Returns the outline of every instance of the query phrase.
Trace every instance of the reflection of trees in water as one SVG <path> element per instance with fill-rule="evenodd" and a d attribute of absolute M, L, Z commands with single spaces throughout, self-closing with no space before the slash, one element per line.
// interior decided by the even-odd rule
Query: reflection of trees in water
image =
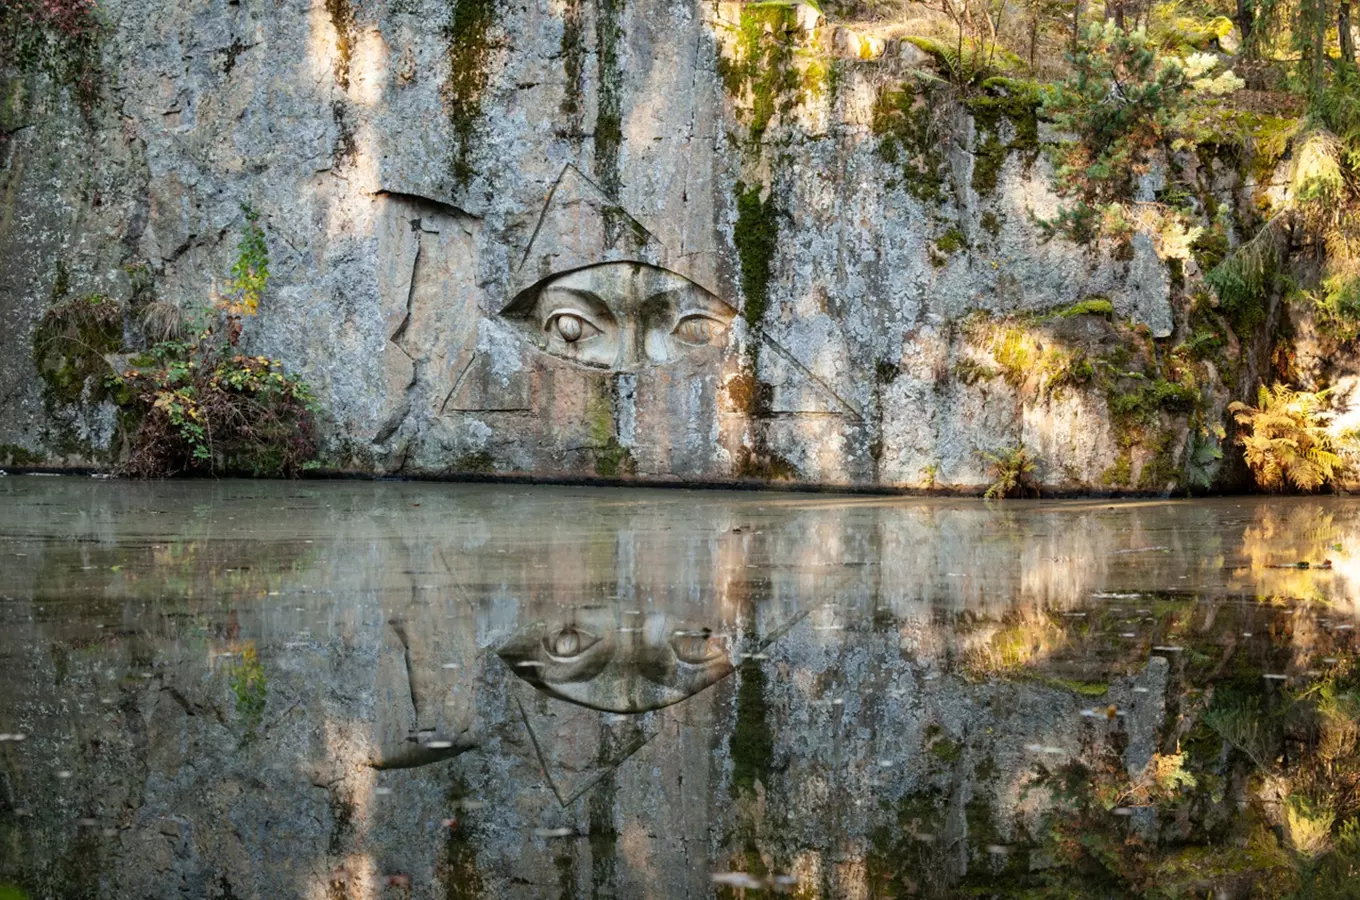
<path fill-rule="evenodd" d="M 1246 567 L 1233 577 L 1234 585 L 1262 596 L 1275 596 L 1327 602 L 1352 599 L 1356 585 L 1360 587 L 1360 558 L 1353 548 L 1360 547 L 1360 524 L 1351 516 L 1339 519 L 1337 511 L 1329 505 L 1305 500 L 1256 505 L 1251 523 L 1243 529 L 1241 555 Z M 1329 570 L 1317 569 L 1325 561 L 1332 563 Z M 1296 567 L 1301 563 L 1308 563 L 1308 568 Z"/>

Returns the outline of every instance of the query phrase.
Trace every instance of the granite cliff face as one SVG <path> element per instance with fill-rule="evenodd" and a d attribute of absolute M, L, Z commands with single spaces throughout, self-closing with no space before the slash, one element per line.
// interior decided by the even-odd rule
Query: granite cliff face
<path fill-rule="evenodd" d="M 117 408 L 97 390 L 98 375 L 57 390 L 36 364 L 35 334 L 46 311 L 64 298 L 100 293 L 124 305 L 123 346 L 106 355 L 111 373 L 149 339 L 148 310 L 189 312 L 222 295 L 249 206 L 266 232 L 272 278 L 242 347 L 280 359 L 311 382 L 324 412 L 325 466 L 371 472 L 446 475 L 465 473 L 723 482 L 751 479 L 862 486 L 975 488 L 991 480 L 983 453 L 1023 443 L 1037 454 L 1048 487 L 1166 489 L 1212 457 L 1229 390 L 1219 364 L 1196 359 L 1189 393 L 1112 413 L 1111 396 L 1144 389 L 1131 381 L 1095 388 L 1082 361 L 1163 384 L 1170 348 L 1187 337 L 1186 295 L 1197 273 L 1147 232 L 1113 247 L 1047 239 L 1035 222 L 1058 209 L 1033 105 L 1004 83 L 965 103 L 916 75 L 933 64 L 914 44 L 839 27 L 808 6 L 769 8 L 627 0 L 517 5 L 488 0 L 105 2 L 100 101 L 84 112 L 68 92 L 35 75 L 5 79 L 0 166 L 0 463 L 66 465 L 117 460 L 122 446 Z M 1166 163 L 1193 171 L 1208 195 L 1234 201 L 1248 186 L 1230 166 L 1187 158 Z M 1260 364 L 1243 351 L 1232 364 L 1250 373 Z M 1149 199 L 1163 186 L 1154 171 L 1143 188 Z"/>

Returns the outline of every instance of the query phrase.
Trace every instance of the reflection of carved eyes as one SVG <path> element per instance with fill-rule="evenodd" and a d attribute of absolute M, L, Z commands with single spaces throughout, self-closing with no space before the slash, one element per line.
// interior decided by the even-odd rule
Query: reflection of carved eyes
<path fill-rule="evenodd" d="M 573 343 L 602 333 L 600 329 L 578 314 L 568 311 L 556 311 L 551 313 L 546 323 L 546 327 L 550 334 L 554 333 L 567 343 Z"/>
<path fill-rule="evenodd" d="M 683 662 L 695 665 L 705 663 L 725 655 L 724 649 L 708 628 L 697 631 L 686 631 L 676 632 L 671 643 L 676 656 Z"/>
<path fill-rule="evenodd" d="M 698 346 L 705 346 L 711 344 L 725 332 L 727 326 L 721 321 L 704 314 L 692 313 L 683 317 L 673 331 L 674 336 L 683 343 Z"/>
<path fill-rule="evenodd" d="M 562 659 L 568 659 L 578 656 L 598 641 L 597 637 L 586 632 L 570 626 L 566 626 L 546 636 L 545 641 L 545 648 L 551 656 Z"/>

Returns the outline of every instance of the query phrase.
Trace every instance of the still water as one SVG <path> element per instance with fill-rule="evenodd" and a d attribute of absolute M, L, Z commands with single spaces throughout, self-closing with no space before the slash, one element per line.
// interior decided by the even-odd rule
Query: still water
<path fill-rule="evenodd" d="M 183 482 L 157 484 L 30 476 L 0 479 L 0 897 L 200 898 L 945 897 L 1351 897 L 1360 895 L 1360 689 L 1354 628 L 1360 588 L 1360 503 L 1342 499 L 1009 502 L 446 484 Z"/>

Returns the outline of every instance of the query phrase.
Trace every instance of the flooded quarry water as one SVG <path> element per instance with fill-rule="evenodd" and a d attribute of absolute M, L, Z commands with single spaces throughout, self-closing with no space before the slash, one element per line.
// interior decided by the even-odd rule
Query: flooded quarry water
<path fill-rule="evenodd" d="M 0 897 L 435 898 L 650 897 L 1350 897 L 1360 863 L 1360 685 L 1355 627 L 1360 575 L 1360 505 L 1344 499 L 1005 502 L 494 485 L 216 481 L 161 483 L 27 476 L 0 478 Z"/>

